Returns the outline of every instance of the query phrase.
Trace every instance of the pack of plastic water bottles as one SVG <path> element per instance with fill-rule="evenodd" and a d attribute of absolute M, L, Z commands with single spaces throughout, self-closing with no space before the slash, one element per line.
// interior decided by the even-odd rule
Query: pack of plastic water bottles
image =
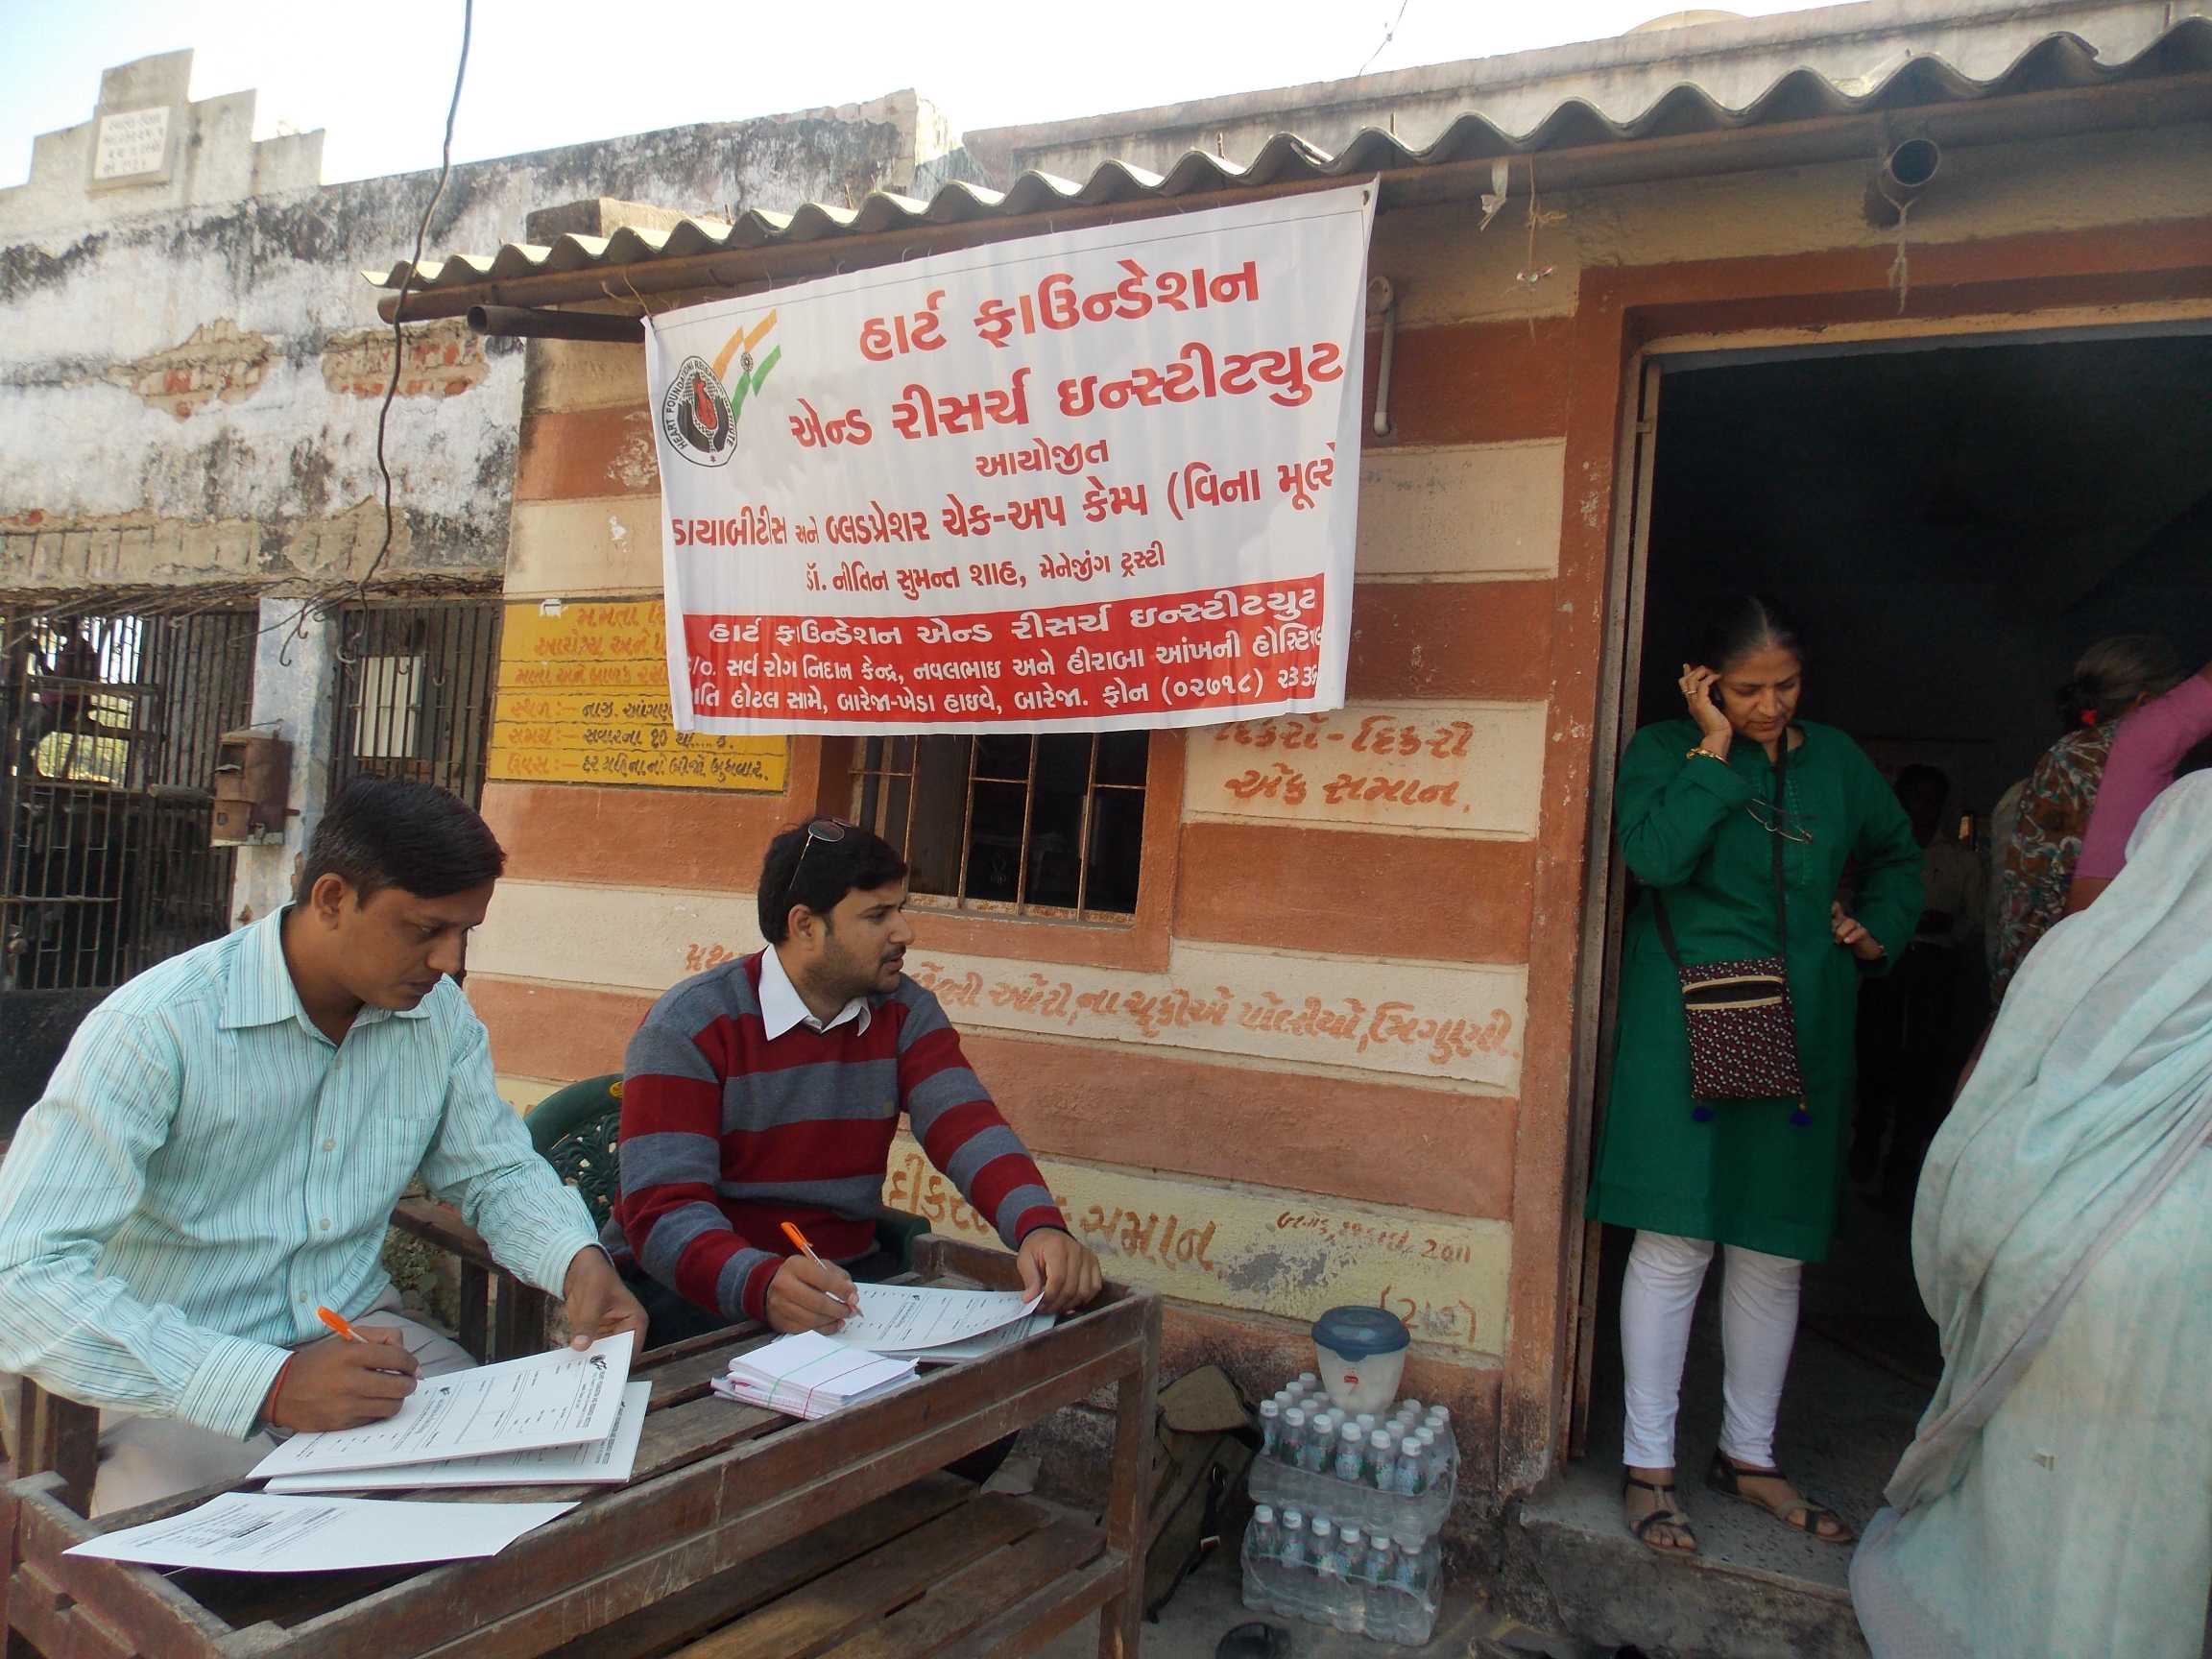
<path fill-rule="evenodd" d="M 1407 1399 L 1386 1414 L 1348 1414 L 1333 1404 L 1310 1372 L 1260 1407 L 1263 1449 L 1251 1468 L 1250 1486 L 1256 1508 L 1241 1551 L 1244 1604 L 1406 1646 L 1426 1644 L 1436 1619 L 1441 1572 L 1437 1535 L 1455 1491 L 1458 1459 L 1448 1409 Z"/>

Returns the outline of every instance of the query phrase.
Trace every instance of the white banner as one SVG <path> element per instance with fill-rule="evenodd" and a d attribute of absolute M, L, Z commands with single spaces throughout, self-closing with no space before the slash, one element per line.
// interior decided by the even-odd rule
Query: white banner
<path fill-rule="evenodd" d="M 982 247 L 652 317 L 645 354 L 662 482 L 671 715 L 679 731 L 724 733 L 1092 730 L 1198 725 L 1342 706 L 1352 591 L 1371 186 L 1359 186 Z"/>

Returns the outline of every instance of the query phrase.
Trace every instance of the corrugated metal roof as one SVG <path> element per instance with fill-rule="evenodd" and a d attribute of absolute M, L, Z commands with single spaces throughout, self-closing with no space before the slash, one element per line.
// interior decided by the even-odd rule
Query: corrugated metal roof
<path fill-rule="evenodd" d="M 511 243 L 493 254 L 455 253 L 422 265 L 412 287 L 430 293 L 532 276 L 618 269 L 643 263 L 1100 205 L 1420 169 L 1454 162 L 1572 151 L 1632 141 L 1692 137 L 1837 117 L 1959 105 L 2013 96 L 2212 72 L 2212 19 L 2188 16 L 2130 60 L 2106 64 L 2090 43 L 2071 32 L 2052 35 L 2029 48 L 2001 75 L 1977 81 L 1934 55 L 1914 56 L 1870 90 L 1857 95 L 1810 68 L 1785 73 L 1744 108 L 1726 108 L 1696 84 L 1677 84 L 1631 122 L 1614 122 L 1583 99 L 1567 99 L 1526 134 L 1507 133 L 1479 114 L 1462 115 L 1427 148 L 1411 149 L 1388 132 L 1368 129 L 1333 154 L 1287 132 L 1275 135 L 1244 165 L 1192 150 L 1163 174 L 1110 160 L 1080 184 L 1038 172 L 1023 173 L 1004 193 L 968 182 L 948 183 L 926 202 L 887 192 L 872 193 L 854 209 L 809 203 L 788 213 L 751 208 L 733 222 L 685 220 L 667 230 L 623 228 L 607 237 L 566 234 L 549 246 Z M 382 273 L 363 273 L 373 286 L 397 290 L 409 272 L 403 260 Z"/>

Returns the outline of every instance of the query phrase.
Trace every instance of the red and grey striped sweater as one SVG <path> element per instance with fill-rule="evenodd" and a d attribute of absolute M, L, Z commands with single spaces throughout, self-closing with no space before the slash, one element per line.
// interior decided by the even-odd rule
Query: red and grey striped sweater
<path fill-rule="evenodd" d="M 1067 1227 L 1038 1169 L 964 1059 L 955 1031 L 933 995 L 903 975 L 893 993 L 869 997 L 871 1018 L 820 1033 L 803 1022 L 770 1042 L 761 1018 L 759 952 L 686 979 L 659 999 L 628 1046 L 620 1126 L 620 1193 L 603 1239 L 613 1254 L 697 1305 L 738 1318 L 762 1318 L 768 1284 L 790 1250 L 779 1224 L 793 1221 L 826 1260 L 853 1261 L 870 1252 L 890 1150 L 902 1112 L 926 1155 L 1012 1248 L 1037 1227 Z"/>

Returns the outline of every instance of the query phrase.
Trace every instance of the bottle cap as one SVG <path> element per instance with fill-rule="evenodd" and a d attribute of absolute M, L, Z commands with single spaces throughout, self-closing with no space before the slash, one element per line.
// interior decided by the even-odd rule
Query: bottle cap
<path fill-rule="evenodd" d="M 1270 1400 L 1262 1404 L 1259 1409 L 1262 1417 L 1272 1415 L 1278 1417 L 1282 1416 L 1282 1408 L 1275 1401 Z"/>
<path fill-rule="evenodd" d="M 1373 1430 L 1377 1420 L 1375 1414 L 1371 1412 L 1362 1412 L 1358 1414 L 1355 1420 L 1363 1432 Z"/>
<path fill-rule="evenodd" d="M 1289 1428 L 1303 1430 L 1307 1422 L 1307 1414 L 1301 1409 L 1292 1407 L 1284 1416 L 1284 1422 Z"/>
<path fill-rule="evenodd" d="M 1295 1507 L 1286 1507 L 1283 1512 L 1283 1519 L 1286 1525 L 1293 1527 L 1303 1527 L 1303 1512 Z"/>
<path fill-rule="evenodd" d="M 1272 1524 L 1275 1518 L 1273 1509 L 1269 1504 L 1262 1503 L 1255 1506 L 1254 1516 L 1257 1524 L 1263 1525 Z"/>
<path fill-rule="evenodd" d="M 1397 1536 L 1393 1541 L 1396 1547 L 1401 1551 L 1408 1554 L 1417 1553 L 1420 1549 L 1419 1541 L 1407 1536 Z"/>
<path fill-rule="evenodd" d="M 1348 1423 L 1341 1425 L 1337 1436 L 1348 1445 L 1357 1447 L 1360 1439 L 1360 1432 L 1357 1424 Z"/>
<path fill-rule="evenodd" d="M 1355 1546 L 1362 1541 L 1362 1531 L 1358 1526 L 1352 1526 L 1344 1528 L 1342 1534 L 1343 1539 L 1347 1546 Z"/>
<path fill-rule="evenodd" d="M 1296 1384 L 1302 1388 L 1310 1390 L 1319 1385 L 1320 1380 L 1316 1372 L 1307 1371 L 1301 1373 L 1296 1380 Z"/>
<path fill-rule="evenodd" d="M 1312 1523 L 1312 1530 L 1317 1536 L 1324 1535 L 1329 1535 L 1333 1533 L 1333 1526 L 1328 1517 L 1315 1517 Z"/>
<path fill-rule="evenodd" d="M 1390 1438 L 1386 1431 L 1377 1429 L 1370 1433 L 1368 1440 L 1372 1449 L 1380 1452 L 1390 1449 Z"/>

